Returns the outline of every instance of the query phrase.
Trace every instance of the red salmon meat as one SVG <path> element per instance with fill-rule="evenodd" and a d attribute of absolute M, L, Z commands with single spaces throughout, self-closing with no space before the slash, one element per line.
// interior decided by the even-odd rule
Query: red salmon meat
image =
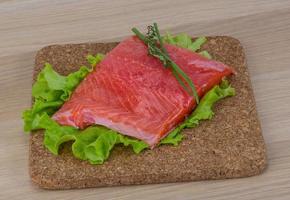
<path fill-rule="evenodd" d="M 148 55 L 148 50 L 146 45 L 136 37 L 131 37 L 121 42 L 111 51 L 106 56 L 96 67 L 80 84 L 75 90 L 69 100 L 53 115 L 53 119 L 57 121 L 59 124 L 73 126 L 82 129 L 95 124 L 105 126 L 118 132 L 144 141 L 152 148 L 191 113 L 196 105 L 195 99 L 184 90 L 173 75 L 170 69 L 164 67 L 160 60 L 152 56 Z M 171 58 L 192 80 L 196 88 L 199 97 L 201 97 L 214 86 L 220 83 L 223 77 L 230 75 L 234 72 L 230 67 L 220 62 L 208 59 L 190 50 L 167 44 L 165 46 Z"/>

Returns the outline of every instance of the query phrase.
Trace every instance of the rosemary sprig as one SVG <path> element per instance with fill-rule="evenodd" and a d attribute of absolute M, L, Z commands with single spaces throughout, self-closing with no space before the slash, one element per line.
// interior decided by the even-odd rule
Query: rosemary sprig
<path fill-rule="evenodd" d="M 195 87 L 192 81 L 184 71 L 171 59 L 167 51 L 164 46 L 158 27 L 156 23 L 154 23 L 153 26 L 148 26 L 148 33 L 145 35 L 140 32 L 136 27 L 132 28 L 132 32 L 141 40 L 148 46 L 148 50 L 149 54 L 159 59 L 163 64 L 166 68 L 171 68 L 173 74 L 179 83 L 189 94 L 194 96 L 197 104 L 199 103 L 199 98 Z"/>

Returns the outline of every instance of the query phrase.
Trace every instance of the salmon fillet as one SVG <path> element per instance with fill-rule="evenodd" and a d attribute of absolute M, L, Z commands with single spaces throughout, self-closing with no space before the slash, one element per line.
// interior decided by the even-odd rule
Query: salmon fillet
<path fill-rule="evenodd" d="M 196 105 L 194 98 L 185 91 L 173 75 L 170 69 L 164 67 L 158 59 L 148 54 L 147 46 L 138 38 L 133 36 L 124 40 L 120 43 L 110 52 L 106 56 L 90 74 L 85 78 L 75 90 L 69 100 L 53 115 L 53 119 L 57 121 L 59 124 L 73 126 L 81 129 L 94 124 L 102 125 L 117 131 L 122 134 L 134 137 L 142 140 L 153 147 L 192 112 Z M 165 47 L 173 61 L 191 78 L 197 90 L 198 95 L 201 97 L 215 85 L 219 84 L 222 78 L 233 73 L 232 69 L 224 64 L 216 61 L 207 59 L 189 50 L 172 45 L 166 44 Z"/>

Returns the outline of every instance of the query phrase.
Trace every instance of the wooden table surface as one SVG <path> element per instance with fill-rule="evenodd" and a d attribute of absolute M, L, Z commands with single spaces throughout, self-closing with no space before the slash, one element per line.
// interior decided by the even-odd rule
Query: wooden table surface
<path fill-rule="evenodd" d="M 84 200 L 93 199 L 194 199 L 202 200 L 207 199 L 260 199 L 267 200 L 290 199 L 290 59 L 290 0 L 245 0 L 241 1 L 223 0 L 204 0 L 186 1 L 178 0 L 164 1 L 146 0 L 142 1 L 134 0 L 119 0 L 103 1 L 84 0 L 80 1 L 74 0 L 59 1 L 55 0 L 0 0 L 0 125 L 1 129 L 0 140 L 0 199 L 69 199 L 80 199 Z M 36 51 L 46 45 L 57 43 L 70 43 L 112 41 L 119 40 L 131 34 L 130 30 L 132 26 L 143 28 L 154 21 L 158 22 L 162 30 L 170 30 L 174 33 L 181 32 L 186 32 L 192 35 L 228 35 L 238 38 L 242 43 L 245 49 L 258 109 L 268 153 L 268 167 L 262 175 L 249 178 L 215 181 L 207 181 L 183 183 L 137 186 L 61 191 L 49 191 L 40 189 L 31 183 L 28 173 L 28 137 L 22 130 L 21 111 L 30 106 L 32 70 Z"/>

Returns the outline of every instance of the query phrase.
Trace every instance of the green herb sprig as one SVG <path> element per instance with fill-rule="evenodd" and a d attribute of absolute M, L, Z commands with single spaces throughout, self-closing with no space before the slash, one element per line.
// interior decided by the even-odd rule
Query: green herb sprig
<path fill-rule="evenodd" d="M 156 22 L 152 25 L 148 26 L 148 31 L 146 35 L 142 34 L 136 27 L 132 28 L 132 32 L 136 34 L 137 37 L 145 43 L 148 47 L 148 53 L 153 56 L 159 59 L 163 64 L 166 68 L 171 68 L 173 74 L 181 86 L 191 95 L 193 95 L 197 104 L 199 103 L 199 98 L 195 87 L 192 81 L 186 73 L 171 59 L 168 53 L 163 44 L 163 42 Z"/>

